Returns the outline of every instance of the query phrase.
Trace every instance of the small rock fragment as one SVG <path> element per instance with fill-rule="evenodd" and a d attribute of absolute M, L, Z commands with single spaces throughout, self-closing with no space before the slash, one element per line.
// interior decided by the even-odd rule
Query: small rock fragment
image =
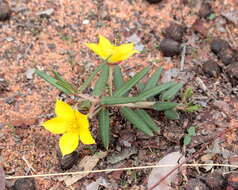
<path fill-rule="evenodd" d="M 152 4 L 158 3 L 162 1 L 163 0 L 148 0 L 146 1 Z"/>
<path fill-rule="evenodd" d="M 54 13 L 54 9 L 52 8 L 49 9 L 37 12 L 36 15 L 44 17 L 44 16 L 48 17 L 52 15 Z"/>
<path fill-rule="evenodd" d="M 11 12 L 10 6 L 9 6 L 8 2 L 7 2 L 4 0 L 0 0 L 0 21 L 4 21 L 10 18 Z"/>
<path fill-rule="evenodd" d="M 219 66 L 216 62 L 212 60 L 207 60 L 209 61 L 204 62 L 203 67 L 202 65 L 203 72 L 207 75 L 211 77 L 217 77 L 220 72 L 221 71 Z"/>
<path fill-rule="evenodd" d="M 226 65 L 228 65 L 236 61 L 237 57 L 236 59 L 237 53 L 235 52 L 236 51 L 230 48 L 226 48 L 228 49 L 225 49 L 219 52 L 218 54 L 218 58 Z"/>
<path fill-rule="evenodd" d="M 208 17 L 212 12 L 212 8 L 210 4 L 206 2 L 203 2 L 201 5 L 198 15 L 200 16 L 198 17 L 204 18 Z"/>
<path fill-rule="evenodd" d="M 25 72 L 26 78 L 30 80 L 31 79 L 33 79 L 33 76 L 35 72 L 35 69 L 29 69 Z"/>
<path fill-rule="evenodd" d="M 163 39 L 160 44 L 160 49 L 162 53 L 166 56 L 172 56 L 170 57 L 177 55 L 179 55 L 181 51 L 181 47 L 180 43 L 177 42 L 177 41 L 170 39 Z"/>
<path fill-rule="evenodd" d="M 217 54 L 221 51 L 226 50 L 224 49 L 230 48 L 229 44 L 224 40 L 218 38 L 213 40 L 212 41 L 210 45 L 211 50 L 216 54 Z"/>
<path fill-rule="evenodd" d="M 0 94 L 4 92 L 9 90 L 9 84 L 4 78 L 0 78 Z"/>
<path fill-rule="evenodd" d="M 176 41 L 181 42 L 183 38 L 184 34 L 186 30 L 186 27 L 178 24 L 176 23 L 172 23 L 165 29 L 164 34 L 165 38 L 172 39 Z"/>
<path fill-rule="evenodd" d="M 34 178 L 24 178 L 22 179 L 17 179 L 14 184 L 13 189 L 14 190 L 36 190 Z"/>
<path fill-rule="evenodd" d="M 230 79 L 230 81 L 233 86 L 237 86 L 238 84 L 238 62 L 236 62 L 234 63 L 229 65 L 228 69 L 227 70 L 227 74 Z"/>
<path fill-rule="evenodd" d="M 75 165 L 79 159 L 79 153 L 76 151 L 72 152 L 71 154 L 65 155 L 63 158 L 60 152 L 58 152 L 58 156 L 60 163 L 61 169 L 63 170 L 67 170 L 72 168 L 74 164 Z"/>

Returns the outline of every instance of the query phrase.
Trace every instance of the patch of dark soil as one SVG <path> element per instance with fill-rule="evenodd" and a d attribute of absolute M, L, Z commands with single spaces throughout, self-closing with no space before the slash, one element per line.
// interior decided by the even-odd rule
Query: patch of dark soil
<path fill-rule="evenodd" d="M 14 186 L 13 185 L 13 190 L 36 190 L 35 183 L 34 179 L 32 178 L 22 178 L 24 179 L 20 179 L 16 180 Z"/>
<path fill-rule="evenodd" d="M 184 34 L 185 34 L 186 30 L 186 26 L 177 24 L 178 23 L 172 23 L 164 30 L 163 34 L 165 38 L 174 40 L 178 42 L 182 42 Z"/>
<path fill-rule="evenodd" d="M 158 3 L 162 1 L 163 0 L 148 0 L 146 1 L 152 4 Z"/>
<path fill-rule="evenodd" d="M 221 71 L 221 70 L 218 64 L 213 60 L 207 60 L 209 61 L 204 62 L 202 66 L 202 69 L 205 74 L 210 77 L 217 77 Z"/>
<path fill-rule="evenodd" d="M 66 170 L 71 169 L 75 164 L 76 166 L 78 159 L 79 161 L 79 153 L 75 151 L 70 154 L 66 155 L 62 157 L 61 153 L 59 152 L 57 152 L 57 154 L 60 164 L 60 166 L 62 170 Z"/>

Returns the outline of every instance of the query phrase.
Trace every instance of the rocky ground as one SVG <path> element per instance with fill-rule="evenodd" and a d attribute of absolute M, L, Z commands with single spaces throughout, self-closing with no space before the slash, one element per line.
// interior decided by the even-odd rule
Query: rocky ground
<path fill-rule="evenodd" d="M 172 152 L 180 150 L 189 163 L 209 163 L 238 164 L 238 50 L 238 0 L 160 0 L 79 0 L 63 0 L 59 1 L 45 0 L 20 0 L 0 0 L 0 132 L 0 159 L 6 176 L 11 176 L 60 172 L 81 170 L 86 158 L 93 164 L 85 169 L 101 169 L 149 165 L 158 163 L 160 159 Z M 132 41 L 141 52 L 121 64 L 125 78 L 129 78 L 144 66 L 151 65 L 155 68 L 160 66 L 164 68 L 162 79 L 163 83 L 172 79 L 183 81 L 186 87 L 193 87 L 194 93 L 191 100 L 203 107 L 196 113 L 181 113 L 180 119 L 175 121 L 168 120 L 159 114 L 155 116 L 157 122 L 161 129 L 160 134 L 150 138 L 135 130 L 117 114 L 112 122 L 112 134 L 110 149 L 107 153 L 94 154 L 101 151 L 105 151 L 100 143 L 96 121 L 92 121 L 92 132 L 98 143 L 91 147 L 81 145 L 75 153 L 68 158 L 73 165 L 64 167 L 64 163 L 58 155 L 58 137 L 49 133 L 40 126 L 41 122 L 52 117 L 54 113 L 54 104 L 57 97 L 74 102 L 34 74 L 34 67 L 45 71 L 56 70 L 66 79 L 79 86 L 99 63 L 98 59 L 90 50 L 85 47 L 85 42 L 96 42 L 99 34 L 121 43 Z M 102 184 L 100 189 L 146 189 L 150 170 L 123 171 L 90 174 L 70 185 L 70 179 L 55 177 L 36 178 L 29 181 L 6 180 L 6 186 L 10 189 L 22 189 L 21 184 L 28 184 L 29 189 L 48 189 L 52 190 L 83 189 L 96 189 L 90 186 L 95 181 Z M 236 169 L 227 167 L 187 167 L 185 173 L 178 175 L 171 189 L 194 189 L 205 190 L 210 189 L 233 190 L 238 189 L 238 175 Z M 183 148 L 183 138 L 189 126 L 196 126 L 196 135 L 187 147 Z"/>

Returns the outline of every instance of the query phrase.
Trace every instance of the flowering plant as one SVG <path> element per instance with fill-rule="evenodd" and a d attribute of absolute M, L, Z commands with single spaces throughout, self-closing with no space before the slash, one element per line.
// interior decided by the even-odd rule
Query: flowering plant
<path fill-rule="evenodd" d="M 129 58 L 129 57 L 138 52 L 132 43 L 129 43 L 118 46 L 114 45 L 103 36 L 99 36 L 99 43 L 88 43 L 85 45 L 89 48 L 103 59 L 103 63 L 99 65 L 83 84 L 78 88 L 63 79 L 57 72 L 53 71 L 54 77 L 51 76 L 42 71 L 36 70 L 36 73 L 42 78 L 66 94 L 75 96 L 79 98 L 79 106 L 75 108 L 60 100 L 56 101 L 55 109 L 56 117 L 47 121 L 42 124 L 45 128 L 54 134 L 64 134 L 60 137 L 59 146 L 63 156 L 71 153 L 77 148 L 79 140 L 84 144 L 94 144 L 95 141 L 89 130 L 89 120 L 97 115 L 99 122 L 99 130 L 104 148 L 109 149 L 110 133 L 110 117 L 109 110 L 113 107 L 118 107 L 122 117 L 126 118 L 132 125 L 146 134 L 152 136 L 160 130 L 156 123 L 145 109 L 149 109 L 157 111 L 162 111 L 167 118 L 172 119 L 179 119 L 178 109 L 185 110 L 192 106 L 184 100 L 191 94 L 191 90 L 185 92 L 182 98 L 183 102 L 181 104 L 172 101 L 183 86 L 183 83 L 173 81 L 162 84 L 158 82 L 163 68 L 158 68 L 144 84 L 140 82 L 151 70 L 150 66 L 146 67 L 140 71 L 133 77 L 125 81 L 120 67 L 118 63 Z M 83 94 L 84 90 L 90 85 L 92 80 L 96 78 L 99 73 L 98 79 L 91 94 Z M 138 94 L 129 95 L 130 90 L 136 86 Z M 82 110 L 87 111 L 86 115 L 81 113 Z M 108 84 L 109 92 L 106 88 Z M 196 111 L 193 106 L 194 111 Z"/>

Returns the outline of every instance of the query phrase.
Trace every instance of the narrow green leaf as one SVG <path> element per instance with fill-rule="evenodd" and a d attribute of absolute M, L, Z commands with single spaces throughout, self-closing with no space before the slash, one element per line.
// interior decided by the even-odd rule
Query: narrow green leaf
<path fill-rule="evenodd" d="M 81 86 L 79 89 L 79 92 L 81 92 L 85 90 L 97 74 L 98 72 L 102 70 L 102 68 L 106 66 L 105 62 L 104 64 L 100 64 L 99 67 L 98 66 L 95 70 L 88 78 Z"/>
<path fill-rule="evenodd" d="M 173 99 L 178 92 L 183 86 L 183 83 L 177 83 L 177 84 L 171 87 L 170 89 L 163 93 L 162 98 L 162 100 L 169 100 Z"/>
<path fill-rule="evenodd" d="M 149 127 L 144 121 L 136 112 L 131 109 L 126 107 L 122 107 L 121 109 L 120 107 L 120 111 L 125 118 L 131 123 L 133 124 L 133 126 L 139 129 L 146 134 L 150 136 L 153 136 L 153 132 L 152 131 Z"/>
<path fill-rule="evenodd" d="M 91 105 L 91 102 L 88 100 L 84 100 L 86 101 L 82 101 L 79 105 L 79 110 L 82 110 L 89 109 Z"/>
<path fill-rule="evenodd" d="M 109 113 L 107 109 L 103 108 L 102 109 L 99 114 L 99 125 L 100 133 L 102 140 L 102 142 L 106 150 L 108 150 L 109 144 L 110 134 L 109 117 Z"/>
<path fill-rule="evenodd" d="M 164 113 L 167 118 L 173 120 L 179 119 L 179 114 L 174 110 L 165 110 Z"/>
<path fill-rule="evenodd" d="M 188 87 L 182 95 L 182 99 L 185 99 L 186 100 L 192 97 L 193 93 L 193 88 L 192 87 Z"/>
<path fill-rule="evenodd" d="M 139 82 L 141 83 L 137 83 L 139 84 L 137 85 L 139 90 L 139 92 L 143 92 L 144 87 L 145 89 L 145 84 L 143 82 Z"/>
<path fill-rule="evenodd" d="M 185 134 L 183 141 L 183 143 L 186 147 L 186 145 L 190 144 L 191 140 L 192 140 L 191 137 L 192 136 L 186 135 Z"/>
<path fill-rule="evenodd" d="M 159 102 L 157 103 L 153 106 L 154 109 L 158 111 L 162 111 L 172 109 L 174 108 L 179 104 L 175 102 Z"/>
<path fill-rule="evenodd" d="M 97 82 L 94 88 L 93 93 L 94 96 L 100 96 L 103 92 L 105 88 L 108 78 L 109 74 L 109 66 L 107 65 L 106 64 L 104 68 L 103 66 L 103 69 Z"/>
<path fill-rule="evenodd" d="M 57 88 L 61 91 L 67 94 L 72 94 L 72 91 L 71 91 L 59 84 L 57 84 L 57 80 L 49 75 L 43 72 L 44 71 L 40 71 L 36 69 L 35 68 L 35 73 L 43 79 L 52 85 Z"/>
<path fill-rule="evenodd" d="M 116 89 L 119 89 L 124 83 L 124 82 L 120 66 L 119 65 L 115 65 L 114 68 L 114 82 Z"/>
<path fill-rule="evenodd" d="M 110 97 L 104 96 L 106 97 L 102 97 L 101 100 L 101 104 L 107 105 L 114 104 L 120 104 L 133 103 L 141 101 L 143 101 L 143 99 L 139 97 Z"/>
<path fill-rule="evenodd" d="M 188 128 L 187 131 L 190 136 L 195 136 L 196 134 L 196 130 L 195 126 L 192 126 Z"/>
<path fill-rule="evenodd" d="M 160 129 L 155 122 L 148 113 L 144 110 L 140 109 L 141 110 L 137 110 L 136 112 L 144 121 L 152 130 L 156 132 L 160 131 Z"/>
<path fill-rule="evenodd" d="M 151 89 L 144 91 L 140 94 L 137 96 L 143 98 L 144 100 L 146 99 L 154 96 L 157 95 L 163 91 L 175 85 L 177 83 L 175 82 L 169 82 L 162 84 L 155 87 Z"/>
<path fill-rule="evenodd" d="M 191 105 L 193 106 L 189 106 L 185 108 L 185 111 L 189 112 L 193 112 L 197 111 L 202 107 L 199 105 Z"/>
<path fill-rule="evenodd" d="M 144 91 L 148 90 L 155 87 L 160 77 L 161 73 L 163 69 L 160 67 L 157 69 L 157 72 L 156 70 L 146 84 L 143 90 Z"/>
<path fill-rule="evenodd" d="M 151 68 L 152 67 L 147 67 L 145 68 L 135 75 L 135 76 L 125 83 L 119 88 L 115 91 L 114 96 L 122 96 L 126 93 L 135 85 L 146 75 Z"/>

